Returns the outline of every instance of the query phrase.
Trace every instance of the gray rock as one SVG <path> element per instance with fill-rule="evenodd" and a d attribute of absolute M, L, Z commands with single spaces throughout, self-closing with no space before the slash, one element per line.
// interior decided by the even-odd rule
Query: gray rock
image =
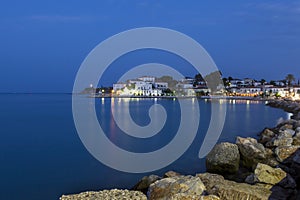
<path fill-rule="evenodd" d="M 280 130 L 279 133 L 278 137 L 290 138 L 293 137 L 294 133 L 295 135 L 295 131 L 291 129 L 283 129 L 285 130 Z"/>
<path fill-rule="evenodd" d="M 296 113 L 292 116 L 294 118 L 292 119 L 299 120 L 300 120 L 300 112 Z"/>
<path fill-rule="evenodd" d="M 267 188 L 260 186 L 247 184 L 245 183 L 237 183 L 233 181 L 224 180 L 224 178 L 220 175 L 213 174 L 207 173 L 203 173 L 205 174 L 197 174 L 205 185 L 207 190 L 208 194 L 213 195 L 220 197 L 220 199 L 225 200 L 249 199 L 250 200 L 268 200 L 271 195 L 271 191 Z"/>
<path fill-rule="evenodd" d="M 260 137 L 259 142 L 263 144 L 264 144 L 270 141 L 275 135 L 275 133 L 269 129 L 267 128 L 266 128 L 260 133 Z"/>
<path fill-rule="evenodd" d="M 282 131 L 288 129 L 293 129 L 293 126 L 294 120 L 289 120 L 285 121 L 277 126 L 279 129 L 279 131 Z"/>
<path fill-rule="evenodd" d="M 256 167 L 257 163 L 267 163 L 267 160 L 268 156 L 266 151 L 263 145 L 257 142 L 257 140 L 253 138 L 247 138 L 237 137 L 236 143 L 238 146 L 240 152 L 242 164 L 246 167 L 254 169 Z"/>
<path fill-rule="evenodd" d="M 266 147 L 273 148 L 273 147 L 284 146 L 291 146 L 293 142 L 293 138 L 289 137 L 290 138 L 284 137 L 274 137 L 276 138 L 272 138 L 270 141 L 266 143 Z"/>
<path fill-rule="evenodd" d="M 300 147 L 300 146 L 280 146 L 275 149 L 275 153 L 277 157 L 276 157 L 279 162 L 283 162 L 288 158 L 292 156 L 292 154 L 294 154 Z"/>
<path fill-rule="evenodd" d="M 144 176 L 133 188 L 133 190 L 143 191 L 142 192 L 146 193 L 150 185 L 156 181 L 161 179 L 162 178 L 156 175 L 151 175 L 149 176 Z"/>
<path fill-rule="evenodd" d="M 105 199 L 114 200 L 121 200 L 119 199 L 126 200 L 147 200 L 147 197 L 143 193 L 138 191 L 121 190 L 115 189 L 111 189 L 113 190 L 105 190 L 97 192 L 93 191 L 85 192 L 78 194 L 68 195 L 64 195 L 59 199 L 62 200 L 107 200 Z"/>
<path fill-rule="evenodd" d="M 250 175 L 246 177 L 245 182 L 246 183 L 250 184 L 254 184 L 259 182 L 257 179 L 257 178 L 253 172 L 251 175 L 250 173 Z"/>
<path fill-rule="evenodd" d="M 174 177 L 179 176 L 181 176 L 181 174 L 177 172 L 173 171 L 169 171 L 164 174 L 164 178 Z"/>
<path fill-rule="evenodd" d="M 239 168 L 240 156 L 237 144 L 233 144 L 225 142 L 226 143 L 223 143 L 217 144 L 207 156 L 206 159 L 206 167 L 208 172 L 210 172 L 224 174 L 230 173 L 233 174 L 237 172 Z"/>
<path fill-rule="evenodd" d="M 161 179 L 150 185 L 148 192 L 148 198 L 151 200 L 151 199 L 155 200 L 180 199 L 199 199 L 202 194 L 205 190 L 206 189 L 204 185 L 199 177 L 187 176 L 176 176 L 178 177 L 167 178 Z"/>

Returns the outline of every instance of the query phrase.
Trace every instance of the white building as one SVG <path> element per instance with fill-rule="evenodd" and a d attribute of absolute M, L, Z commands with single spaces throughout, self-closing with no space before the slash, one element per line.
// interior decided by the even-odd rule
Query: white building
<path fill-rule="evenodd" d="M 113 90 L 115 91 L 123 89 L 126 87 L 126 83 L 115 83 L 117 84 L 113 84 Z"/>
<path fill-rule="evenodd" d="M 257 95 L 262 91 L 260 87 L 246 87 L 242 88 L 239 88 L 237 92 L 241 94 L 246 94 Z"/>
<path fill-rule="evenodd" d="M 193 84 L 189 83 L 179 83 L 175 86 L 178 88 L 186 89 L 190 89 L 194 87 Z"/>
<path fill-rule="evenodd" d="M 168 88 L 168 83 L 166 82 L 156 82 L 155 81 L 154 86 L 156 89 L 160 89 L 163 90 Z"/>
<path fill-rule="evenodd" d="M 244 78 L 244 84 L 248 86 L 252 86 L 254 82 L 254 79 L 248 78 Z"/>
<path fill-rule="evenodd" d="M 143 77 L 139 77 L 138 80 L 142 80 L 141 81 L 154 83 L 155 81 L 155 77 L 151 76 L 141 76 Z"/>

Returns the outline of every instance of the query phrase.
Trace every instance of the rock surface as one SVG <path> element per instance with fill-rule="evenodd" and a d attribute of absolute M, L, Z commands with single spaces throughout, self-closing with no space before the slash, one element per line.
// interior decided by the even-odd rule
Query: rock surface
<path fill-rule="evenodd" d="M 148 192 L 148 198 L 151 200 L 157 200 L 178 199 L 198 199 L 202 195 L 206 188 L 199 177 L 187 176 L 176 176 L 178 177 L 167 178 L 161 179 L 150 185 Z"/>
<path fill-rule="evenodd" d="M 240 152 L 242 164 L 246 167 L 254 169 L 258 163 L 266 163 L 267 161 L 267 153 L 264 146 L 262 144 L 258 143 L 256 139 L 252 138 L 247 138 L 237 137 L 236 143 L 238 146 Z"/>
<path fill-rule="evenodd" d="M 257 182 L 261 183 L 274 185 L 280 182 L 287 177 L 287 173 L 281 169 L 279 168 L 273 168 L 269 166 L 264 164 L 258 163 L 258 164 L 254 172 L 254 178 Z"/>
<path fill-rule="evenodd" d="M 132 189 L 134 190 L 141 191 L 146 194 L 150 185 L 156 181 L 161 179 L 162 178 L 156 175 L 151 175 L 149 176 L 144 176 Z"/>
<path fill-rule="evenodd" d="M 300 146 L 280 146 L 275 149 L 275 153 L 277 157 L 276 157 L 279 162 L 283 162 L 293 154 L 300 148 Z"/>
<path fill-rule="evenodd" d="M 260 133 L 260 137 L 259 142 L 263 144 L 264 144 L 270 141 L 275 135 L 275 133 L 271 130 L 267 128 L 266 128 Z"/>
<path fill-rule="evenodd" d="M 268 189 L 260 186 L 251 185 L 243 183 L 237 183 L 233 181 L 229 181 L 224 179 L 221 175 L 212 174 L 208 173 L 203 173 L 205 174 L 198 174 L 197 176 L 202 180 L 206 187 L 208 194 L 215 195 L 219 197 L 223 200 L 249 199 L 254 200 L 266 200 L 270 197 L 272 192 Z"/>
<path fill-rule="evenodd" d="M 224 143 L 217 144 L 207 156 L 206 159 L 206 167 L 208 172 L 223 174 L 231 173 L 233 174 L 237 172 L 239 168 L 240 156 L 239 152 L 238 147 L 237 145 L 226 142 Z"/>
<path fill-rule="evenodd" d="M 141 192 L 137 191 L 121 190 L 117 189 L 114 189 L 110 190 L 105 190 L 97 192 L 95 191 L 85 192 L 78 194 L 68 195 L 64 195 L 59 199 L 62 200 L 108 200 L 121 200 L 119 199 L 126 200 L 147 200 L 147 197 Z"/>

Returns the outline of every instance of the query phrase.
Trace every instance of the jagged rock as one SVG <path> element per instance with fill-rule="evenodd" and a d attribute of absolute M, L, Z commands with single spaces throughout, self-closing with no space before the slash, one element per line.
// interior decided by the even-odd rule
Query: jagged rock
<path fill-rule="evenodd" d="M 166 178 L 172 177 L 181 176 L 181 174 L 177 172 L 173 171 L 169 171 L 165 173 L 163 177 Z"/>
<path fill-rule="evenodd" d="M 162 178 L 156 175 L 151 175 L 149 176 L 145 176 L 131 189 L 141 191 L 144 193 L 146 193 L 150 185 L 156 181 L 161 179 Z"/>
<path fill-rule="evenodd" d="M 257 180 L 257 182 L 274 185 L 278 183 L 283 180 L 287 176 L 286 172 L 279 168 L 273 168 L 269 166 L 264 164 L 258 163 L 256 168 L 254 172 L 255 180 Z"/>
<path fill-rule="evenodd" d="M 224 180 L 224 178 L 220 175 L 213 174 L 207 173 L 203 173 L 205 174 L 197 174 L 205 185 L 208 193 L 209 194 L 215 195 L 219 197 L 223 200 L 249 199 L 254 200 L 267 200 L 271 194 L 271 191 L 268 189 L 260 186 L 245 184 L 247 183 L 237 183 L 233 181 Z"/>
<path fill-rule="evenodd" d="M 260 133 L 260 137 L 259 142 L 263 144 L 264 144 L 270 141 L 275 135 L 275 133 L 271 130 L 267 128 L 266 128 Z"/>
<path fill-rule="evenodd" d="M 291 119 L 287 119 L 289 120 L 285 120 L 277 125 L 276 128 L 273 129 L 273 130 L 276 134 L 283 130 L 288 129 L 295 130 L 298 125 L 299 127 L 300 123 L 298 120 Z"/>
<path fill-rule="evenodd" d="M 253 172 L 251 175 L 250 173 L 250 175 L 246 177 L 245 182 L 246 183 L 250 184 L 254 184 L 259 182 L 257 178 Z"/>
<path fill-rule="evenodd" d="M 230 173 L 233 174 L 237 172 L 239 168 L 240 155 L 239 152 L 237 144 L 233 144 L 226 142 L 224 143 L 217 144 L 207 156 L 206 159 L 206 167 L 208 172 L 210 172 L 224 174 Z"/>
<path fill-rule="evenodd" d="M 276 157 L 279 162 L 283 162 L 288 158 L 300 148 L 300 146 L 280 146 L 275 149 L 275 153 L 277 157 Z"/>
<path fill-rule="evenodd" d="M 249 175 L 245 180 L 246 183 L 253 184 L 260 184 L 262 187 L 263 183 L 266 186 L 263 186 L 270 189 L 273 185 L 278 185 L 284 188 L 288 188 L 295 189 L 296 187 L 296 183 L 294 179 L 288 174 L 280 168 L 273 168 L 267 165 L 259 163 L 256 168 L 253 174 Z"/>
<path fill-rule="evenodd" d="M 102 199 L 119 200 L 119 199 L 126 200 L 147 200 L 147 197 L 142 192 L 138 191 L 121 190 L 115 189 L 111 189 L 113 190 L 105 190 L 97 192 L 93 191 L 80 193 L 81 194 L 66 195 L 62 195 L 64 196 L 60 197 L 60 200 L 95 200 Z"/>
<path fill-rule="evenodd" d="M 265 149 L 263 145 L 257 142 L 257 140 L 253 138 L 247 138 L 237 137 L 236 143 L 238 146 L 240 152 L 242 164 L 246 167 L 254 169 L 256 167 L 257 163 L 266 163 L 267 161 L 267 154 Z"/>
<path fill-rule="evenodd" d="M 221 199 L 217 196 L 213 195 L 208 195 L 206 196 L 201 196 L 200 200 L 219 200 Z"/>
<path fill-rule="evenodd" d="M 282 126 L 279 131 L 278 135 L 277 135 L 271 139 L 271 140 L 266 143 L 266 147 L 273 148 L 273 147 L 284 146 L 291 146 L 293 142 L 293 140 L 292 136 L 294 135 L 295 131 L 291 129 L 287 128 L 281 128 L 284 126 Z"/>
<path fill-rule="evenodd" d="M 293 137 L 293 136 L 295 133 L 296 132 L 292 129 L 285 129 L 283 130 L 279 130 L 279 134 L 278 137 L 282 137 L 289 138 Z"/>
<path fill-rule="evenodd" d="M 200 198 L 200 197 L 205 190 L 206 189 L 204 185 L 199 177 L 187 176 L 176 176 L 178 177 L 167 178 L 161 179 L 150 185 L 148 192 L 148 196 L 150 200 L 153 199 L 153 200 L 176 199 L 188 199 L 192 199 L 197 197 Z"/>
<path fill-rule="evenodd" d="M 299 145 L 300 145 L 300 127 L 297 128 L 298 129 L 299 128 L 299 132 L 296 132 L 296 133 L 293 138 L 293 143 L 292 144 L 296 146 Z"/>
<path fill-rule="evenodd" d="M 293 138 L 281 137 L 276 137 L 272 138 L 269 142 L 266 143 L 266 147 L 273 148 L 273 147 L 284 146 L 291 146 L 293 142 Z"/>
<path fill-rule="evenodd" d="M 296 120 L 300 120 L 300 112 L 296 113 L 291 117 Z"/>
<path fill-rule="evenodd" d="M 283 131 L 288 129 L 292 130 L 290 129 L 293 129 L 293 125 L 294 121 L 293 120 L 289 120 L 284 122 L 282 123 L 284 124 L 279 124 L 278 127 L 279 127 L 279 131 Z"/>

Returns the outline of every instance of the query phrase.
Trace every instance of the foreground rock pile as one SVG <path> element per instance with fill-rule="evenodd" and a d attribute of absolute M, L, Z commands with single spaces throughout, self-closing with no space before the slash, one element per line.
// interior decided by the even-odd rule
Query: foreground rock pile
<path fill-rule="evenodd" d="M 115 200 L 147 200 L 147 197 L 142 192 L 136 191 L 122 190 L 114 189 L 112 190 L 105 190 L 97 192 L 92 191 L 90 192 L 84 192 L 79 194 L 69 195 L 64 195 L 59 199 L 64 200 L 100 200 L 104 199 Z"/>
<path fill-rule="evenodd" d="M 146 176 L 138 183 L 134 187 L 132 191 L 124 190 L 107 190 L 96 192 L 87 192 L 75 195 L 65 195 L 60 198 L 62 200 L 72 200 L 79 199 L 83 200 L 102 199 L 120 199 L 181 200 L 234 200 L 238 199 L 257 200 L 281 200 L 288 199 L 295 200 L 300 199 L 300 194 L 299 190 L 300 182 L 300 121 L 297 117 L 300 111 L 300 105 L 293 102 L 285 103 L 277 101 L 271 105 L 276 106 L 286 110 L 293 111 L 295 118 L 282 122 L 273 128 L 265 128 L 260 134 L 258 139 L 237 137 L 235 144 L 226 142 L 217 144 L 207 156 L 206 161 L 207 173 L 184 176 L 172 171 L 167 173 L 162 177 L 155 175 Z"/>

